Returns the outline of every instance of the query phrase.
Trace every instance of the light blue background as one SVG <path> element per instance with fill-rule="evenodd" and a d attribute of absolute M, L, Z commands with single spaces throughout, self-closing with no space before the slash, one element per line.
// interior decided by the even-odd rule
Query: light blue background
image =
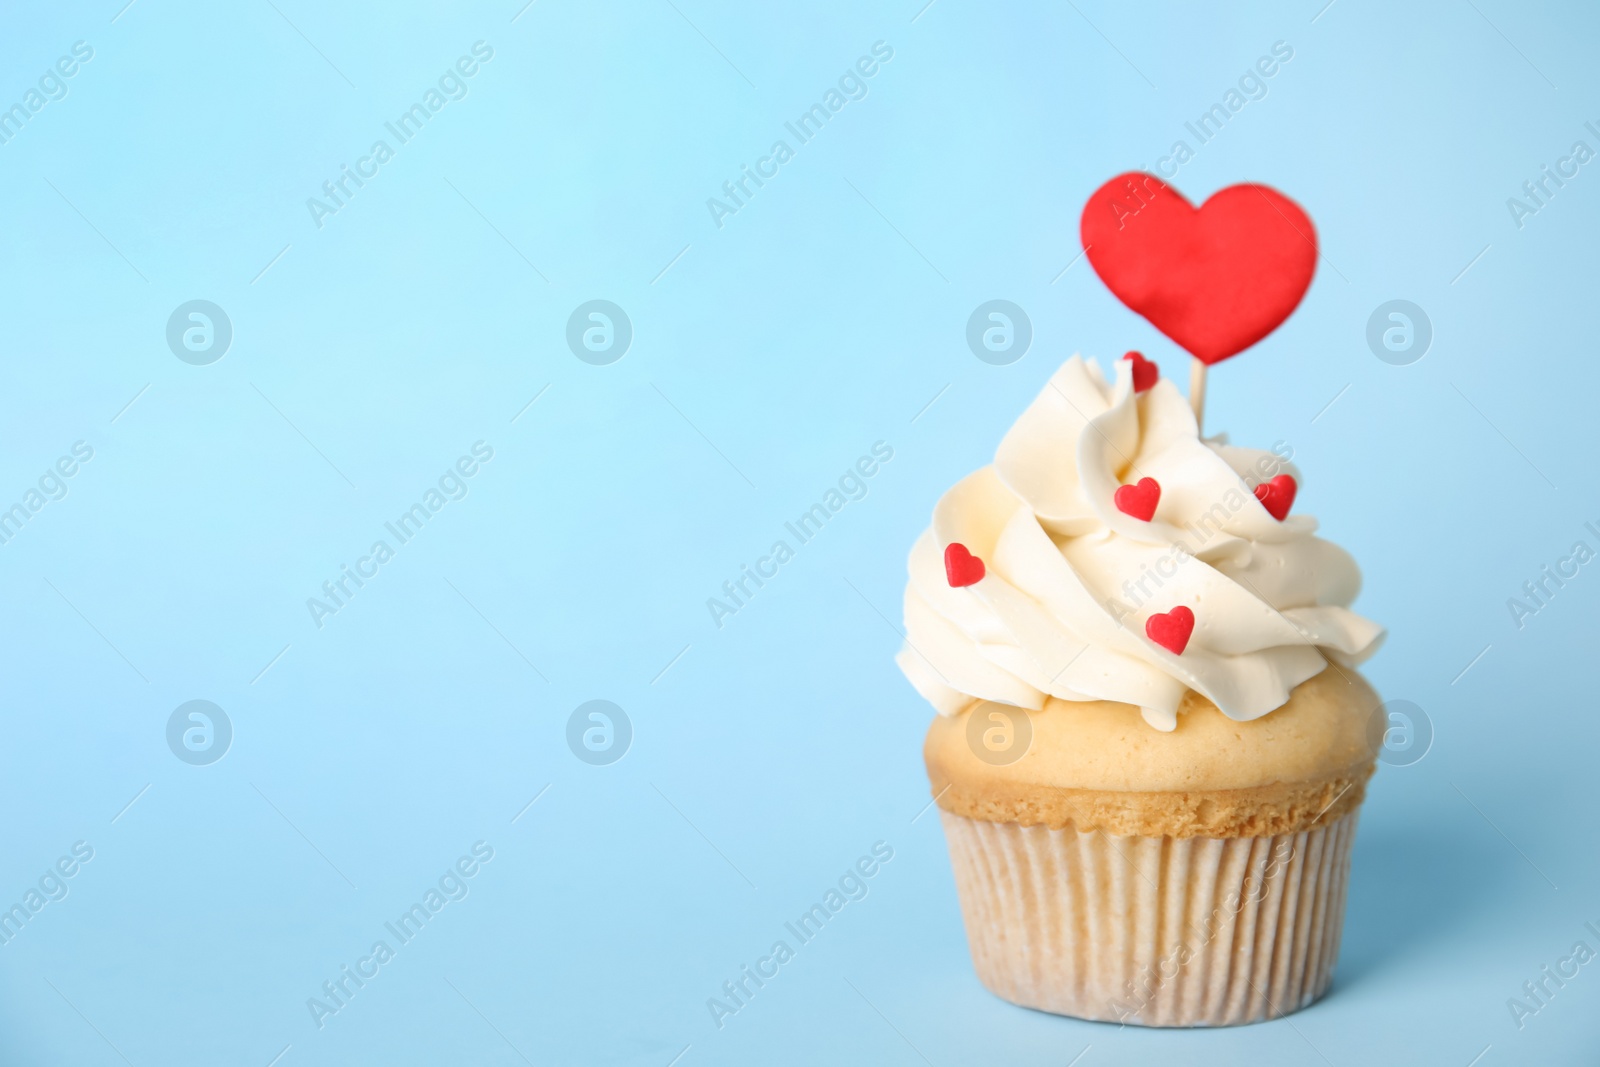
<path fill-rule="evenodd" d="M 695 0 L 341 6 L 113 1 L 9 8 L 0 21 L 0 104 L 15 101 L 79 39 L 95 56 L 0 152 L 4 204 L 0 498 L 8 506 L 79 439 L 95 456 L 0 552 L 5 683 L 0 898 L 11 903 L 79 839 L 95 857 L 0 953 L 0 1062 L 8 1064 L 466 1064 L 1001 1063 L 1592 1064 L 1600 1041 L 1600 965 L 1587 967 L 1519 1032 L 1505 1003 L 1600 920 L 1593 667 L 1600 577 L 1586 569 L 1519 631 L 1505 603 L 1600 519 L 1594 456 L 1594 270 L 1600 179 L 1592 163 L 1519 230 L 1505 202 L 1600 120 L 1593 11 L 1480 0 L 1397 7 L 1368 0 L 1239 6 L 892 4 L 718 5 Z M 1295 55 L 1173 181 L 1196 200 L 1243 179 L 1281 187 L 1318 221 L 1324 257 L 1304 306 L 1269 340 L 1212 373 L 1208 425 L 1252 446 L 1290 441 L 1307 482 L 1299 505 L 1364 564 L 1362 611 L 1393 631 L 1367 674 L 1384 694 L 1423 706 L 1437 738 L 1420 764 L 1380 769 L 1362 816 L 1342 959 L 1331 996 L 1289 1020 L 1219 1032 L 1125 1031 L 1012 1008 L 975 980 L 918 746 L 931 712 L 892 667 L 906 552 L 942 490 L 980 464 L 1063 357 L 1140 348 L 1182 381 L 1185 359 L 1075 260 L 1079 207 L 1106 177 L 1154 162 L 1279 39 Z M 716 629 L 704 603 L 879 439 L 895 457 L 738 615 Z M 721 1031 L 704 1004 L 879 839 L 895 859 Z M 305 1004 L 478 840 L 494 861 L 320 1031 Z M 304 604 L 479 439 L 495 458 L 321 630 Z M 880 39 L 895 53 L 854 101 L 719 230 L 704 204 Z M 495 58 L 321 230 L 305 205 L 479 39 Z M 1019 363 L 989 367 L 964 345 L 967 314 L 993 297 L 1025 307 L 1036 337 Z M 1393 297 L 1425 307 L 1436 339 L 1414 366 L 1382 364 L 1363 341 L 1368 314 Z M 594 697 L 625 707 L 636 736 L 620 763 L 589 767 L 566 748 L 567 715 Z M 625 307 L 636 338 L 614 366 L 580 363 L 563 342 L 568 314 L 596 297 Z M 225 359 L 191 367 L 166 348 L 167 316 L 191 298 L 225 307 L 236 333 Z M 166 748 L 167 716 L 197 697 L 224 707 L 236 734 L 220 763 L 190 767 Z"/>

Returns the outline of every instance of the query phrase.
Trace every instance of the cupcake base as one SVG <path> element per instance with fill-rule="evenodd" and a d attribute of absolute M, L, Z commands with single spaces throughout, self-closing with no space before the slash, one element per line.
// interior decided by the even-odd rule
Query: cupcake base
<path fill-rule="evenodd" d="M 1313 1002 L 1328 990 L 1338 951 L 1357 815 L 1354 811 L 1309 829 L 1274 836 L 1221 838 L 1128 836 L 973 819 L 941 810 L 975 969 L 986 987 L 1009 1002 L 1058 1014 L 1147 1026 L 1175 1027 L 1236 1025 L 1284 1016 Z"/>

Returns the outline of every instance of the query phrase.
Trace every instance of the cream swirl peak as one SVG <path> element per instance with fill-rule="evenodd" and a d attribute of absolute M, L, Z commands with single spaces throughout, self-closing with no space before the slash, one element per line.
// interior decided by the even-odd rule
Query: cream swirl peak
<path fill-rule="evenodd" d="M 912 684 L 943 714 L 954 715 L 982 699 L 1039 710 L 1048 699 L 1117 701 L 1139 707 L 1150 726 L 1171 731 L 1184 693 L 1195 689 L 1235 720 L 1253 720 L 1283 705 L 1294 687 L 1336 662 L 1354 665 L 1377 650 L 1384 629 L 1348 610 L 1360 587 L 1359 570 L 1347 552 L 1314 536 L 1318 523 L 1308 516 L 1286 514 L 1282 480 L 1257 494 L 1256 487 L 1285 472 L 1299 484 L 1299 473 L 1277 453 L 1232 447 L 1223 438 L 1201 439 L 1190 405 L 1165 378 L 1138 392 L 1131 360 L 1118 361 L 1113 385 L 1096 364 L 1075 356 L 1064 364 L 1001 442 L 994 464 L 963 479 L 938 502 L 932 524 L 912 548 L 904 609 L 908 641 L 896 659 Z M 947 577 L 943 556 L 956 543 L 983 562 L 982 578 L 956 589 Z M 1152 512 L 1145 484 L 1129 513 L 1117 506 L 1117 489 L 1149 478 L 1159 487 Z M 1193 612 L 1192 635 L 1173 641 L 1166 625 L 1174 607 Z"/>

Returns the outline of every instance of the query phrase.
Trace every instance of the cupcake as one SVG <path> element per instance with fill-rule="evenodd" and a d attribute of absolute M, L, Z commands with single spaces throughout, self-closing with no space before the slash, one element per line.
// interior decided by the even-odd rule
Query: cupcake
<path fill-rule="evenodd" d="M 1316 535 L 1316 520 L 1292 511 L 1301 478 L 1287 445 L 1259 452 L 1200 435 L 1193 409 L 1153 363 L 1129 352 L 1109 380 L 1098 365 L 1075 356 L 1064 364 L 1001 442 L 993 465 L 966 477 L 943 497 L 910 555 L 901 669 L 937 712 L 923 748 L 929 778 L 945 829 L 974 966 L 991 992 L 1020 1005 L 1083 1018 L 1156 1026 L 1230 1025 L 1277 1017 L 1309 1004 L 1327 990 L 1337 956 L 1357 813 L 1382 739 L 1373 727 L 1380 700 L 1354 668 L 1381 644 L 1383 629 L 1349 610 L 1361 580 L 1350 555 Z"/>

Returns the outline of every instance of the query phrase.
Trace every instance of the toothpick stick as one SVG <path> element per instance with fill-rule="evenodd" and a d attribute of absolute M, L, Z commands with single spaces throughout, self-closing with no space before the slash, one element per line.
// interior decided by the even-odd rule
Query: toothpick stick
<path fill-rule="evenodd" d="M 1205 401 L 1207 374 L 1207 365 L 1197 358 L 1192 359 L 1189 396 L 1194 413 L 1197 427 L 1202 426 Z"/>

